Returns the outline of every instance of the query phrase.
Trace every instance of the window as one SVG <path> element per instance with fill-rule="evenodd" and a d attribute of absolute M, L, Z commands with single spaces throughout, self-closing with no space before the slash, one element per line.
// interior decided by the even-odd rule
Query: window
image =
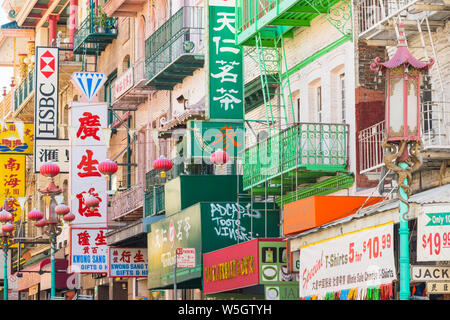
<path fill-rule="evenodd" d="M 316 89 L 316 105 L 318 118 L 318 122 L 321 123 L 322 121 L 322 99 L 321 90 L 321 86 L 318 86 Z"/>
<path fill-rule="evenodd" d="M 341 96 L 341 118 L 342 122 L 345 122 L 346 118 L 345 113 L 346 115 L 345 103 L 346 105 L 345 96 L 345 75 L 343 72 L 339 77 L 340 88 Z"/>
<path fill-rule="evenodd" d="M 296 99 L 297 115 L 297 122 L 300 122 L 301 107 L 300 106 L 300 98 L 298 98 Z"/>

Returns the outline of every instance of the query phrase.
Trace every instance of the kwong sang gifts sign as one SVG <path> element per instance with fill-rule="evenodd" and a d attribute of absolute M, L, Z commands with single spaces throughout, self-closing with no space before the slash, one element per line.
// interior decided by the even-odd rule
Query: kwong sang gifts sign
<path fill-rule="evenodd" d="M 109 261 L 108 276 L 111 277 L 147 277 L 148 272 L 147 266 L 148 268 L 147 248 L 139 248 L 117 247 L 109 247 L 108 250 Z"/>
<path fill-rule="evenodd" d="M 70 246 L 71 256 L 70 271 L 80 273 L 107 273 L 108 268 L 107 261 L 107 251 L 106 234 L 108 230 L 104 228 L 71 228 Z"/>
<path fill-rule="evenodd" d="M 71 135 L 71 193 L 73 197 L 71 209 L 76 218 L 71 224 L 75 226 L 98 227 L 107 227 L 107 181 L 98 169 L 98 165 L 107 159 L 107 147 L 103 135 L 103 128 L 107 127 L 107 103 L 94 103 L 74 102 L 71 106 L 71 125 L 73 131 Z M 99 199 L 99 206 L 92 210 L 85 205 L 85 198 L 88 194 Z"/>
<path fill-rule="evenodd" d="M 310 244 L 300 248 L 300 298 L 307 297 L 313 295 L 323 295 L 327 293 L 354 288 L 362 288 L 387 284 L 396 279 L 394 252 L 393 222 L 367 228 Z"/>

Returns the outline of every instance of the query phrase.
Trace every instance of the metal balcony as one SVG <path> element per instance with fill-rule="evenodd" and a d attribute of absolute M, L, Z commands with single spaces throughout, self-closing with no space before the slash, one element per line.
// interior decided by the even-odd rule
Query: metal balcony
<path fill-rule="evenodd" d="M 203 7 L 182 7 L 145 41 L 145 73 L 147 81 L 147 85 L 157 90 L 172 90 L 177 83 L 181 83 L 185 77 L 192 75 L 195 70 L 203 67 L 204 63 L 204 47 L 203 40 L 204 28 Z"/>
<path fill-rule="evenodd" d="M 305 123 L 299 123 L 272 136 L 245 150 L 243 157 L 243 184 L 244 190 L 252 189 L 252 193 L 260 185 L 267 182 L 279 185 L 272 192 L 280 194 L 280 181 L 290 181 L 290 183 L 284 183 L 283 188 L 307 182 L 315 183 L 317 177 L 334 175 L 339 171 L 345 171 L 348 163 L 348 140 L 349 128 L 347 124 Z"/>
<path fill-rule="evenodd" d="M 145 193 L 144 217 L 149 217 L 155 215 L 162 214 L 165 210 L 165 194 L 163 184 L 158 186 L 153 186 L 153 188 L 149 190 Z"/>
<path fill-rule="evenodd" d="M 144 190 L 143 186 L 137 185 L 136 186 L 116 194 L 112 197 L 111 202 L 109 209 L 109 214 L 111 219 L 117 221 L 133 221 L 143 217 L 144 194 Z"/>
<path fill-rule="evenodd" d="M 14 114 L 16 117 L 22 112 L 25 107 L 27 103 L 33 104 L 35 100 L 31 101 L 34 96 L 34 70 L 30 70 L 25 78 L 17 87 L 14 91 Z M 34 111 L 34 106 L 33 109 Z"/>
<path fill-rule="evenodd" d="M 118 28 L 118 17 L 103 17 L 101 20 L 100 16 L 94 14 L 94 10 L 91 10 L 86 19 L 83 21 L 74 34 L 74 44 L 73 51 L 75 54 L 98 55 L 103 51 L 104 51 L 107 45 L 117 38 Z"/>

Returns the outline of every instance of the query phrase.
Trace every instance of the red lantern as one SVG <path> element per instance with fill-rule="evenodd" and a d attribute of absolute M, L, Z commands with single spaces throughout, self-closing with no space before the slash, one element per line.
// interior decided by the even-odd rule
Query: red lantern
<path fill-rule="evenodd" d="M 39 227 L 43 227 L 47 225 L 47 223 L 46 219 L 43 218 L 41 219 L 35 223 L 35 226 Z"/>
<path fill-rule="evenodd" d="M 48 162 L 40 166 L 40 173 L 44 176 L 49 177 L 53 177 L 59 174 L 60 170 L 59 166 L 55 163 L 51 162 Z"/>
<path fill-rule="evenodd" d="M 118 168 L 118 166 L 115 162 L 108 159 L 102 162 L 98 165 L 98 169 L 102 174 L 110 176 L 117 172 Z"/>
<path fill-rule="evenodd" d="M 63 216 L 63 220 L 69 222 L 73 221 L 75 219 L 75 215 L 74 214 L 69 212 L 70 213 L 68 213 Z"/>
<path fill-rule="evenodd" d="M 99 206 L 99 202 L 100 202 L 98 198 L 94 196 L 90 195 L 88 195 L 84 200 L 85 205 L 91 209 L 92 210 Z"/>
<path fill-rule="evenodd" d="M 37 221 L 43 218 L 44 216 L 43 214 L 40 210 L 34 209 L 28 213 L 28 219 Z"/>
<path fill-rule="evenodd" d="M 0 211 L 0 222 L 7 222 L 12 220 L 13 218 L 12 214 L 4 209 Z"/>
<path fill-rule="evenodd" d="M 155 160 L 153 164 L 153 168 L 156 170 L 161 171 L 161 177 L 164 178 L 166 177 L 166 171 L 170 170 L 173 166 L 173 162 L 163 156 L 159 156 L 161 157 L 156 160 Z"/>
<path fill-rule="evenodd" d="M 70 212 L 70 208 L 67 205 L 63 204 L 58 204 L 55 208 L 55 213 L 58 215 L 64 215 Z"/>
<path fill-rule="evenodd" d="M 228 153 L 220 149 L 219 149 L 212 153 L 210 157 L 210 161 L 214 164 L 218 165 L 219 167 L 224 164 L 229 160 L 229 156 Z"/>
<path fill-rule="evenodd" d="M 15 227 L 15 225 L 9 222 L 5 224 L 2 227 L 3 234 L 4 233 L 8 233 L 13 231 Z"/>

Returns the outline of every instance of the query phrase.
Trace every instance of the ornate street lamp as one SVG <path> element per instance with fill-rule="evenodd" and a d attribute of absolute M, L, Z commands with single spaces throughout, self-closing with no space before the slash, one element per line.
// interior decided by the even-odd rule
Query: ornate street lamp
<path fill-rule="evenodd" d="M 40 172 L 43 176 L 50 177 L 50 183 L 45 189 L 37 190 L 45 197 L 49 197 L 48 208 L 47 206 L 45 214 L 36 209 L 33 210 L 28 213 L 28 219 L 36 221 L 35 226 L 43 228 L 43 232 L 48 236 L 51 247 L 51 297 L 55 297 L 55 262 L 56 244 L 57 236 L 61 234 L 62 230 L 62 222 L 60 218 L 62 217 L 64 221 L 70 222 L 74 220 L 75 216 L 70 213 L 70 208 L 66 205 L 61 203 L 56 205 L 55 195 L 56 196 L 62 193 L 62 189 L 58 188 L 54 183 L 54 177 L 59 174 L 60 170 L 59 166 L 55 163 L 51 162 L 47 162 L 40 167 Z"/>
<path fill-rule="evenodd" d="M 14 218 L 10 211 L 13 209 L 8 206 L 6 198 L 5 202 L 0 212 L 0 223 L 2 223 L 2 227 L 1 242 L 0 244 L 3 250 L 4 258 L 4 300 L 8 300 L 8 275 L 7 264 L 8 252 L 9 248 L 13 242 L 14 233 L 15 226 L 12 222 Z"/>
<path fill-rule="evenodd" d="M 411 193 L 408 183 L 412 178 L 412 173 L 420 168 L 422 161 L 420 153 L 422 146 L 420 128 L 420 117 L 421 113 L 420 106 L 420 90 L 421 74 L 428 71 L 434 62 L 431 58 L 429 63 L 422 62 L 413 57 L 406 44 L 403 24 L 399 23 L 399 40 L 396 53 L 389 61 L 381 63 L 380 58 L 376 57 L 371 67 L 372 71 L 384 72 L 386 76 L 386 126 L 387 130 L 385 139 L 382 144 L 384 150 L 384 162 L 387 168 L 398 174 L 400 209 L 400 226 L 399 230 L 400 240 L 400 300 L 409 300 L 410 294 L 410 274 L 408 214 L 409 210 L 408 199 Z"/>

